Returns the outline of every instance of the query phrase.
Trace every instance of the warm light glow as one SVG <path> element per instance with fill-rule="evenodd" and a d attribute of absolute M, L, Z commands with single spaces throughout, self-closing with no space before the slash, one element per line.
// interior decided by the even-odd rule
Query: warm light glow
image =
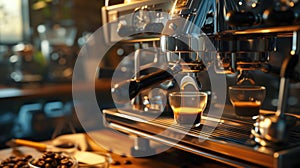
<path fill-rule="evenodd" d="M 263 146 L 266 146 L 268 144 L 264 141 L 262 141 L 259 143 Z"/>
<path fill-rule="evenodd" d="M 258 5 L 256 3 L 252 3 L 251 7 L 254 8 Z"/>
<path fill-rule="evenodd" d="M 293 49 L 290 53 L 291 55 L 295 55 L 295 51 Z"/>
<path fill-rule="evenodd" d="M 289 5 L 290 7 L 294 7 L 295 3 L 294 5 L 294 2 L 290 2 Z"/>
<path fill-rule="evenodd" d="M 173 5 L 173 6 L 171 10 L 171 15 L 173 15 L 175 11 L 177 2 L 177 0 L 176 0 Z"/>
<path fill-rule="evenodd" d="M 268 29 L 265 29 L 260 32 L 264 33 L 267 33 L 272 32 Z"/>
<path fill-rule="evenodd" d="M 47 5 L 48 4 L 44 1 L 39 1 L 37 2 L 32 5 L 32 9 L 37 10 L 45 8 Z"/>

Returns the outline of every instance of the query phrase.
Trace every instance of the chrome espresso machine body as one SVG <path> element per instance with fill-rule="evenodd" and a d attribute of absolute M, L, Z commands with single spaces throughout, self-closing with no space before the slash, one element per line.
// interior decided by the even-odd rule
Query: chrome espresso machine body
<path fill-rule="evenodd" d="M 300 162 L 297 158 L 300 154 L 300 131 L 298 115 L 288 112 L 289 87 L 300 79 L 296 70 L 298 62 L 300 35 L 300 22 L 299 18 L 300 4 L 295 0 L 228 0 L 219 0 L 215 1 L 207 0 L 198 1 L 194 0 L 175 0 L 172 6 L 160 5 L 168 1 L 135 1 L 113 6 L 107 6 L 103 8 L 104 18 L 113 18 L 110 14 L 117 16 L 118 11 L 130 11 L 134 13 L 153 10 L 166 11 L 170 15 L 159 15 L 160 20 L 153 22 L 143 16 L 143 25 L 136 26 L 137 22 L 132 21 L 131 25 L 120 20 L 116 21 L 118 29 L 118 34 L 107 38 L 110 43 L 114 37 L 131 36 L 122 42 L 129 43 L 137 43 L 133 56 L 133 77 L 125 80 L 116 81 L 112 86 L 112 94 L 116 104 L 123 104 L 115 109 L 104 109 L 104 117 L 108 127 L 137 136 L 137 145 L 132 151 L 133 155 L 150 150 L 137 146 L 141 144 L 145 145 L 149 148 L 148 140 L 152 140 L 224 163 L 229 165 L 243 167 L 300 167 Z M 233 77 L 233 85 L 253 84 L 261 82 L 256 79 L 256 72 L 273 76 L 278 80 L 278 91 L 276 109 L 270 110 L 261 109 L 259 118 L 253 119 L 246 119 L 236 116 L 232 111 L 231 104 L 226 101 L 219 101 L 222 96 L 226 97 L 228 81 L 225 80 L 225 86 L 212 90 L 214 86 L 211 75 Z M 172 113 L 168 113 L 167 102 L 162 97 L 172 90 L 189 89 L 189 91 L 206 91 L 209 95 L 209 109 L 217 112 L 202 117 L 200 127 L 188 129 L 174 123 Z M 279 65 L 273 65 L 271 58 L 279 54 L 283 55 Z M 153 61 L 143 64 L 140 58 L 145 55 L 153 55 Z M 152 92 L 155 87 L 159 87 L 159 92 Z M 221 107 L 219 103 L 226 103 Z M 126 100 L 128 104 L 124 106 Z"/>

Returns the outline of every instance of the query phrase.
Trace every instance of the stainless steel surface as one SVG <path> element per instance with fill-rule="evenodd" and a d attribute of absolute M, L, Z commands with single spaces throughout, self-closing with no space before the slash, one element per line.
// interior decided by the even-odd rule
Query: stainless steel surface
<path fill-rule="evenodd" d="M 164 11 L 167 12 L 167 11 L 173 3 L 174 0 L 146 0 L 144 1 L 132 1 L 129 3 L 123 3 L 115 5 L 110 6 L 106 6 L 101 9 L 103 27 L 104 31 L 105 41 L 107 43 L 113 43 L 117 42 L 121 40 L 131 39 L 133 38 L 127 37 L 122 37 L 117 31 L 120 23 L 123 22 L 129 23 L 127 28 L 135 26 L 133 22 L 133 19 L 135 11 L 146 6 L 150 7 L 149 11 L 150 10 Z M 127 33 L 130 33 L 127 35 L 131 35 L 136 33 L 136 30 L 132 31 L 129 29 L 127 29 Z"/>
<path fill-rule="evenodd" d="M 232 165 L 239 166 L 255 166 L 278 167 L 285 164 L 294 165 L 300 164 L 298 160 L 290 160 L 284 155 L 289 155 L 294 157 L 300 153 L 299 148 L 300 137 L 299 133 L 296 129 L 292 130 L 288 133 L 289 140 L 287 144 L 268 147 L 263 147 L 256 144 L 250 136 L 250 132 L 254 121 L 244 120 L 245 121 L 229 118 L 224 118 L 220 120 L 215 120 L 212 118 L 203 118 L 203 121 L 210 121 L 204 123 L 208 125 L 212 122 L 218 122 L 219 124 L 215 130 L 211 133 L 209 131 L 205 132 L 201 131 L 201 128 L 194 128 L 189 131 L 184 127 L 174 124 L 173 118 L 167 117 L 161 117 L 151 121 L 147 120 L 147 115 L 138 115 L 133 111 L 117 111 L 114 109 L 109 110 L 104 110 L 105 117 L 108 122 L 108 126 L 121 131 L 130 133 L 153 140 L 197 154 Z M 165 134 L 160 134 L 163 130 Z M 180 140 L 179 144 L 176 140 Z M 186 135 L 184 134 L 188 131 Z"/>

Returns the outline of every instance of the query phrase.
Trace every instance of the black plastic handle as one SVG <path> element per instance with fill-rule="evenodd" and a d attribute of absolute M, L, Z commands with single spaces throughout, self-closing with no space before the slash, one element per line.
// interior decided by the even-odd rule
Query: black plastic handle
<path fill-rule="evenodd" d="M 289 9 L 284 11 L 272 9 L 266 9 L 263 14 L 263 19 L 266 24 L 277 25 L 288 25 L 293 24 L 293 23 L 296 19 L 295 13 L 291 10 Z"/>
<path fill-rule="evenodd" d="M 165 69 L 166 70 L 157 68 L 157 71 L 154 72 L 141 77 L 137 79 L 129 79 L 114 85 L 111 91 L 113 98 L 116 102 L 122 103 L 132 99 L 138 95 L 142 90 L 150 88 L 163 82 L 170 79 L 173 79 L 174 75 L 175 74 L 181 71 L 181 68 L 179 64 L 178 65 L 174 65 L 173 67 Z"/>
<path fill-rule="evenodd" d="M 229 25 L 234 26 L 250 26 L 259 24 L 261 19 L 258 16 L 254 15 L 254 13 L 246 11 L 241 12 L 239 11 L 232 11 L 228 12 L 225 18 Z"/>

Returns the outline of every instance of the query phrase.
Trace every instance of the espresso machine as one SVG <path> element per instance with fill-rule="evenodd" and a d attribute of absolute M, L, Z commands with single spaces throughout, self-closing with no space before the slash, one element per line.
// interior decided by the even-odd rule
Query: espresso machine
<path fill-rule="evenodd" d="M 103 8 L 105 18 L 114 18 L 108 14 L 116 15 L 119 8 L 123 13 L 125 9 L 134 13 L 147 10 L 166 11 L 168 15 L 159 14 L 163 19 L 155 23 L 144 17 L 145 20 L 136 26 L 136 22 L 117 21 L 118 33 L 107 37 L 107 42 L 120 39 L 115 37 L 130 36 L 122 42 L 131 43 L 138 43 L 139 47 L 134 48 L 131 61 L 133 61 L 132 75 L 120 80 L 112 80 L 112 87 L 111 91 L 116 109 L 104 109 L 104 118 L 107 127 L 138 137 L 136 145 L 132 150 L 132 155 L 137 155 L 142 152 L 151 151 L 149 141 L 154 141 L 202 156 L 236 167 L 298 167 L 300 163 L 297 158 L 300 152 L 299 116 L 295 113 L 291 113 L 287 110 L 291 84 L 299 81 L 299 75 L 296 69 L 298 63 L 300 26 L 299 18 L 300 6 L 297 0 L 228 0 L 213 1 L 209 0 L 198 1 L 194 0 L 177 0 L 172 2 L 172 6 L 158 6 L 162 1 L 151 1 L 152 9 L 146 4 L 132 8 L 128 7 L 142 2 L 136 1 Z M 227 95 L 228 77 L 233 77 L 233 85 L 241 85 L 245 84 L 254 85 L 260 82 L 256 77 L 257 72 L 261 74 L 275 76 L 278 81 L 276 108 L 272 110 L 266 110 L 263 105 L 259 116 L 249 119 L 240 118 L 233 113 Z M 191 92 L 203 91 L 209 95 L 208 104 L 201 119 L 201 126 L 188 129 L 174 123 L 166 97 L 170 91 L 186 89 Z M 272 65 L 272 58 L 281 51 L 283 56 L 279 65 Z M 145 56 L 152 55 L 152 60 L 145 63 L 143 61 Z M 129 65 L 124 65 L 116 68 L 117 71 Z M 149 31 L 149 27 L 154 28 Z"/>

